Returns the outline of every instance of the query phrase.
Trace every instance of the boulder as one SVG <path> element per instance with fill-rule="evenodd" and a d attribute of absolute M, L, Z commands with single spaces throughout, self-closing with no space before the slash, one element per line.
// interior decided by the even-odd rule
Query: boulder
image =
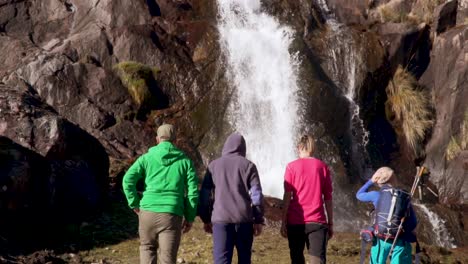
<path fill-rule="evenodd" d="M 102 68 L 92 64 L 86 63 L 75 63 L 63 55 L 58 55 L 40 54 L 35 60 L 16 71 L 18 75 L 37 91 L 38 95 L 42 98 L 60 114 L 69 120 L 89 131 L 93 129 L 101 130 L 111 126 L 116 122 L 116 117 L 121 116 L 135 108 L 128 99 L 128 94 L 125 88 L 121 85 L 120 81 L 116 76 Z"/>
<path fill-rule="evenodd" d="M 466 55 L 468 48 L 468 26 L 464 25 L 450 30 L 436 37 L 434 41 L 433 51 L 431 55 L 431 62 L 427 70 L 421 78 L 420 83 L 432 90 L 433 100 L 435 104 L 435 124 L 431 137 L 426 146 L 427 156 L 424 163 L 431 169 L 431 180 L 436 184 L 440 194 L 440 202 L 447 204 L 466 204 L 468 200 L 466 196 L 468 189 L 467 177 L 468 169 L 466 157 L 466 145 L 464 152 L 461 142 L 468 135 L 463 126 L 468 124 L 468 106 L 465 101 L 468 96 L 468 59 Z M 453 144 L 459 145 L 461 151 L 452 152 Z"/>
<path fill-rule="evenodd" d="M 345 24 L 365 24 L 368 14 L 368 10 L 370 6 L 369 1 L 353 0 L 349 1 L 343 0 L 326 0 L 318 2 L 321 2 L 327 3 L 328 8 L 330 9 L 338 21 Z"/>
<path fill-rule="evenodd" d="M 62 118 L 49 106 L 44 103 L 36 93 L 25 85 L 9 86 L 1 84 L 0 107 L 1 111 L 0 122 L 0 210 L 2 214 L 0 221 L 0 234 L 14 241 L 31 240 L 34 244 L 40 241 L 30 238 L 41 232 L 49 232 L 55 224 L 78 223 L 99 208 L 105 197 L 109 166 L 108 156 L 102 145 L 93 137 L 75 125 Z M 36 220 L 31 222 L 32 217 Z"/>

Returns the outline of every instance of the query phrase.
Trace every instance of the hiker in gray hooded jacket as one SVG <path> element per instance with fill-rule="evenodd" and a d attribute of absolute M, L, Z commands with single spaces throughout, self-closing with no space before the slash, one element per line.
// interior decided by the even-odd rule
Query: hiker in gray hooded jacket
<path fill-rule="evenodd" d="M 251 256 L 253 237 L 261 234 L 264 222 L 263 213 L 263 196 L 259 176 L 255 164 L 245 158 L 246 154 L 246 144 L 243 136 L 238 133 L 233 133 L 227 139 L 224 145 L 221 157 L 211 162 L 208 167 L 203 182 L 200 193 L 199 213 L 204 223 L 205 232 L 213 233 L 213 252 L 215 264 L 231 263 L 234 245 L 236 246 L 238 255 L 238 263 L 247 264 L 251 263 Z"/>

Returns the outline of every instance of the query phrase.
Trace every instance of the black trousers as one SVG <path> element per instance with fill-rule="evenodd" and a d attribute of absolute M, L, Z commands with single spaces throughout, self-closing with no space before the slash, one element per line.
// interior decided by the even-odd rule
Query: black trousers
<path fill-rule="evenodd" d="M 313 256 L 320 257 L 322 263 L 326 263 L 326 250 L 328 238 L 328 229 L 327 225 L 323 224 L 315 223 L 306 223 L 308 224 L 296 225 L 287 225 L 288 240 L 290 251 L 291 264 L 305 264 L 305 260 L 303 252 L 306 245 L 308 250 L 309 255 Z"/>

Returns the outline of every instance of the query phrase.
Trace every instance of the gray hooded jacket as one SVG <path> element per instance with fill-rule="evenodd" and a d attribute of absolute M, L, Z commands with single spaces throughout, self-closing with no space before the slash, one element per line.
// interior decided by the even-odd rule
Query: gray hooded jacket
<path fill-rule="evenodd" d="M 255 164 L 245 158 L 246 152 L 246 144 L 244 138 L 239 133 L 233 133 L 227 139 L 224 145 L 221 157 L 211 162 L 208 167 L 204 178 L 200 192 L 200 198 L 199 213 L 204 223 L 247 223 L 252 222 L 260 224 L 264 224 L 263 211 L 263 196 L 259 176 Z"/>

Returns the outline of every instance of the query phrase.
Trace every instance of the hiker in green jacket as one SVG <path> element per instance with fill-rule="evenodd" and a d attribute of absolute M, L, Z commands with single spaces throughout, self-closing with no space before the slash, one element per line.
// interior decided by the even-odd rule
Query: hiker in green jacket
<path fill-rule="evenodd" d="M 126 173 L 123 179 L 123 189 L 130 208 L 139 216 L 140 256 L 140 264 L 157 264 L 157 253 L 159 247 L 159 262 L 165 264 L 171 264 L 176 263 L 178 250 L 181 238 L 181 234 L 189 231 L 196 216 L 198 199 L 198 179 L 192 161 L 180 150 L 171 143 L 174 139 L 174 126 L 165 123 L 157 129 L 157 145 L 149 149 L 147 153 L 139 157 Z M 136 186 L 139 179 L 144 180 L 145 188 L 141 197 L 137 192 Z"/>

